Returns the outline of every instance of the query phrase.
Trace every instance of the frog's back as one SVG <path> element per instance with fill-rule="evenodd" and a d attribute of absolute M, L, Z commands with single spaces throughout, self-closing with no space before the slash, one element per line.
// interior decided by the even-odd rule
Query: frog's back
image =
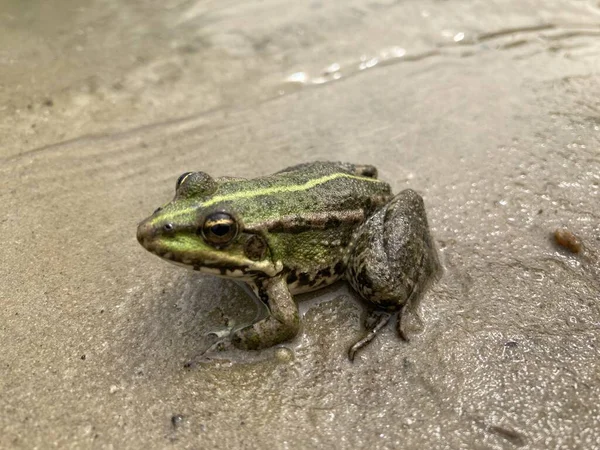
<path fill-rule="evenodd" d="M 271 231 L 301 231 L 297 228 L 325 227 L 328 221 L 330 227 L 341 221 L 361 222 L 380 206 L 391 198 L 391 190 L 388 184 L 377 179 L 377 170 L 372 166 L 361 166 L 343 163 L 315 162 L 291 167 L 268 176 L 246 180 L 224 180 L 211 201 L 224 209 L 236 211 L 242 218 L 246 229 L 267 229 Z"/>

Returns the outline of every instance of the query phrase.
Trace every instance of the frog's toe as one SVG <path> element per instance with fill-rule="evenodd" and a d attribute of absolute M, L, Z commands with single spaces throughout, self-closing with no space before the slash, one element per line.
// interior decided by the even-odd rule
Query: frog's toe
<path fill-rule="evenodd" d="M 186 362 L 184 363 L 184 367 L 188 369 L 194 368 L 200 363 L 210 362 L 215 359 L 215 355 L 220 354 L 226 353 L 232 350 L 232 345 L 230 339 L 227 337 L 214 339 L 216 340 L 211 343 L 203 350 Z M 209 336 L 217 336 L 212 334 Z"/>
<path fill-rule="evenodd" d="M 391 314 L 383 311 L 376 311 L 371 313 L 367 319 L 368 320 L 372 318 L 374 323 L 371 324 L 367 324 L 368 331 L 367 335 L 358 341 L 349 348 L 348 355 L 350 362 L 354 360 L 356 353 L 370 343 L 376 336 L 379 331 L 387 325 L 390 319 Z M 377 318 L 377 322 L 373 319 Z M 373 326 L 369 328 L 369 325 Z"/>
<path fill-rule="evenodd" d="M 399 337 L 406 342 L 410 341 L 412 335 L 413 336 L 421 333 L 424 329 L 424 323 L 414 308 L 407 304 L 401 310 L 398 314 L 396 325 L 396 330 Z"/>
<path fill-rule="evenodd" d="M 215 329 L 210 331 L 205 334 L 206 337 L 216 337 L 217 339 L 221 339 L 229 336 L 233 330 L 233 326 L 228 326 L 223 328 Z"/>
<path fill-rule="evenodd" d="M 385 311 L 377 309 L 371 309 L 367 314 L 364 321 L 365 330 L 369 331 L 373 330 L 379 323 L 382 318 L 380 316 L 385 315 L 389 316 L 390 314 Z"/>

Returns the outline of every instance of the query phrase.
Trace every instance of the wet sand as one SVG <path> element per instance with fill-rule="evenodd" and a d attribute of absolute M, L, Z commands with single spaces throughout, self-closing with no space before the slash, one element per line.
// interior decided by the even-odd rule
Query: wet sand
<path fill-rule="evenodd" d="M 0 8 L 0 231 L 2 237 L 0 298 L 4 307 L 0 326 L 0 448 L 494 448 L 600 448 L 600 341 L 600 77 L 600 7 L 593 1 L 348 2 L 135 2 L 63 1 L 58 5 L 10 0 Z M 184 367 L 210 343 L 205 333 L 228 322 L 252 321 L 256 306 L 236 284 L 183 270 L 148 254 L 135 240 L 136 224 L 172 196 L 178 174 L 199 169 L 210 174 L 253 177 L 318 158 L 375 164 L 397 192 L 409 186 L 423 194 L 431 227 L 445 267 L 444 277 L 424 296 L 420 310 L 426 328 L 409 343 L 400 342 L 390 326 L 350 364 L 345 350 L 361 334 L 363 309 L 344 283 L 301 299 L 304 313 L 301 335 L 277 349 Z M 578 253 L 556 243 L 554 232 L 568 229 L 581 241 Z"/>

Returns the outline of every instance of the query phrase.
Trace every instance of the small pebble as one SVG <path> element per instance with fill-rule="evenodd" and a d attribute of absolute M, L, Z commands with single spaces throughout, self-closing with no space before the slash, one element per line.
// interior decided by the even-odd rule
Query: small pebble
<path fill-rule="evenodd" d="M 182 423 L 184 418 L 183 416 L 179 414 L 176 414 L 171 417 L 171 423 L 174 428 L 175 428 L 179 427 Z"/>
<path fill-rule="evenodd" d="M 580 253 L 582 249 L 582 243 L 579 237 L 574 234 L 566 228 L 558 229 L 554 232 L 554 237 L 555 241 L 559 246 L 568 250 L 573 253 Z"/>

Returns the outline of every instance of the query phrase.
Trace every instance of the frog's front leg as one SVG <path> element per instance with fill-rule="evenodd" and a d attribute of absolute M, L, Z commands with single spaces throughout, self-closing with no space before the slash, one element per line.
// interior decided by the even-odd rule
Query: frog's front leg
<path fill-rule="evenodd" d="M 258 281 L 251 286 L 258 296 L 266 305 L 269 313 L 267 317 L 253 324 L 240 329 L 233 333 L 232 342 L 237 348 L 252 350 L 270 347 L 292 338 L 298 333 L 300 323 L 298 307 L 293 298 L 283 277 L 276 277 Z"/>

